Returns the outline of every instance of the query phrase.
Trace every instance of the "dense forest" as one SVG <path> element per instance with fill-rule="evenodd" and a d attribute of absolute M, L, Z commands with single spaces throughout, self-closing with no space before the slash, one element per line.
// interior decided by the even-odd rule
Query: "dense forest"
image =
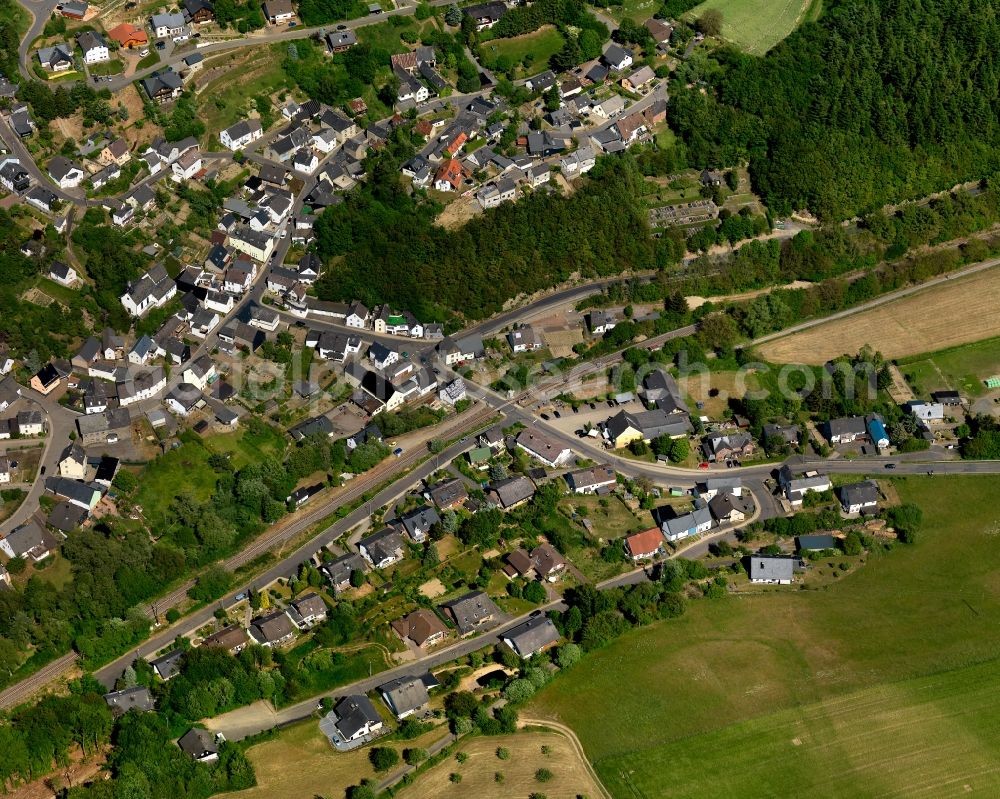
<path fill-rule="evenodd" d="M 412 149 L 398 141 L 368 161 L 372 179 L 342 203 L 326 210 L 316 225 L 320 254 L 326 259 L 351 254 L 334 264 L 316 285 L 320 298 L 332 300 L 360 299 L 371 304 L 384 301 L 408 309 L 425 319 L 442 318 L 448 308 L 471 318 L 481 318 L 499 310 L 509 298 L 551 287 L 577 273 L 586 276 L 616 274 L 628 270 L 654 267 L 656 249 L 646 224 L 644 207 L 639 199 L 641 178 L 630 159 L 603 158 L 584 184 L 570 196 L 541 192 L 491 210 L 455 231 L 433 225 L 439 206 L 403 191 L 397 167 Z"/>
<path fill-rule="evenodd" d="M 706 94 L 674 86 L 668 115 L 694 163 L 719 167 L 749 158 L 753 180 L 766 203 L 777 215 L 805 207 L 825 219 L 843 219 L 900 199 L 918 197 L 963 181 L 987 176 L 1000 168 L 1000 53 L 994 45 L 1000 36 L 999 0 L 829 0 L 818 22 L 808 22 L 761 59 L 726 48 L 717 54 L 718 67 L 704 71 L 712 91 Z"/>

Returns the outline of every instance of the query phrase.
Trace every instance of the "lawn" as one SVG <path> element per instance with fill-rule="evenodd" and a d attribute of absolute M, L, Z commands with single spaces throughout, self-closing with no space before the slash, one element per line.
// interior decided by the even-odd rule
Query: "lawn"
<path fill-rule="evenodd" d="M 18 3 L 12 2 L 4 5 L 2 14 L 0 12 L 0 22 L 7 24 L 11 24 L 17 32 L 19 40 L 24 38 L 31 24 L 31 17 L 28 12 Z"/>
<path fill-rule="evenodd" d="M 286 704 L 292 704 L 312 696 L 329 691 L 336 687 L 357 681 L 388 668 L 384 651 L 379 646 L 366 646 L 354 652 L 345 653 L 341 662 L 333 664 L 330 668 L 319 671 L 306 668 L 301 671 L 294 690 L 287 698 Z"/>
<path fill-rule="evenodd" d="M 138 63 L 136 67 L 136 71 L 141 71 L 153 66 L 158 63 L 159 63 L 160 59 L 159 51 L 154 48 L 150 50 L 149 54 L 142 58 Z"/>
<path fill-rule="evenodd" d="M 626 17 L 630 18 L 636 22 L 642 22 L 651 17 L 657 12 L 662 4 L 656 0 L 625 0 L 620 6 L 613 6 L 605 12 L 609 14 L 620 21 Z"/>
<path fill-rule="evenodd" d="M 551 26 L 545 25 L 536 31 L 516 37 L 490 40 L 483 42 L 479 48 L 480 61 L 488 69 L 492 69 L 502 57 L 506 57 L 513 65 L 524 64 L 525 74 L 536 72 L 546 64 L 549 58 L 563 47 L 564 40 L 558 30 Z"/>
<path fill-rule="evenodd" d="M 118 59 L 113 59 L 105 62 L 93 64 L 88 67 L 89 73 L 93 76 L 100 76 L 117 75 L 123 72 L 125 67 L 122 61 Z"/>
<path fill-rule="evenodd" d="M 898 366 L 917 396 L 924 396 L 937 389 L 954 389 L 971 396 L 977 396 L 986 392 L 985 379 L 1000 373 L 1000 338 L 995 337 L 974 343 L 958 346 L 921 356 L 898 360 Z"/>
<path fill-rule="evenodd" d="M 1000 476 L 950 477 L 907 477 L 896 482 L 903 501 L 919 502 L 924 511 L 924 527 L 917 544 L 867 556 L 864 565 L 837 582 L 816 590 L 776 589 L 724 600 L 691 602 L 684 617 L 635 630 L 558 677 L 534 699 L 528 713 L 556 718 L 573 727 L 613 796 L 661 796 L 668 784 L 672 795 L 715 793 L 722 774 L 743 778 L 740 795 L 788 795 L 786 768 L 796 776 L 796 792 L 824 795 L 870 795 L 869 780 L 881 779 L 875 794 L 913 794 L 908 758 L 918 755 L 903 737 L 895 751 L 873 751 L 855 726 L 874 719 L 921 718 L 925 724 L 921 756 L 938 764 L 934 775 L 924 775 L 925 793 L 938 796 L 950 785 L 997 779 L 979 775 L 984 746 L 994 761 L 1000 752 L 995 735 L 979 736 L 987 722 L 960 719 L 965 704 L 995 702 L 975 666 L 994 670 L 1000 631 L 986 621 L 1000 613 L 1000 553 L 992 543 L 1000 528 L 1000 512 L 987 499 L 1000 489 Z M 903 720 L 896 728 L 886 721 L 881 738 L 918 732 Z M 937 712 L 914 709 L 916 695 L 925 704 L 955 693 Z M 755 767 L 749 774 L 739 767 L 751 757 L 728 743 L 745 740 Z M 962 682 L 982 693 L 978 699 L 963 699 Z M 862 702 L 884 701 L 868 715 Z M 850 785 L 836 784 L 840 774 L 853 774 Z M 920 685 L 941 684 L 941 697 Z"/>
<path fill-rule="evenodd" d="M 233 469 L 238 469 L 250 463 L 255 463 L 265 459 L 274 459 L 281 460 L 286 446 L 286 441 L 280 433 L 268 425 L 260 425 L 252 431 L 248 428 L 241 428 L 234 432 L 213 436 L 205 441 L 205 447 L 212 453 L 227 453 L 231 455 Z"/>
<path fill-rule="evenodd" d="M 818 0 L 707 0 L 690 11 L 690 16 L 695 19 L 708 9 L 717 9 L 722 13 L 723 19 L 722 35 L 750 53 L 760 55 L 766 52 L 788 36 L 806 16 L 811 14 L 811 6 Z"/>
<path fill-rule="evenodd" d="M 643 519 L 632 512 L 617 495 L 602 497 L 591 495 L 573 495 L 560 501 L 559 507 L 569 512 L 574 510 L 579 514 L 589 519 L 593 526 L 592 535 L 605 539 L 620 538 L 639 528 L 652 526 L 648 513 Z"/>
<path fill-rule="evenodd" d="M 199 441 L 188 441 L 156 458 L 139 475 L 139 488 L 136 499 L 137 504 L 142 507 L 145 518 L 151 524 L 161 523 L 179 490 L 186 490 L 199 502 L 207 501 L 213 492 L 218 476 L 208 464 L 210 452 Z"/>
<path fill-rule="evenodd" d="M 292 90 L 293 84 L 282 68 L 281 63 L 287 52 L 287 46 L 278 44 L 272 47 L 259 49 L 248 59 L 207 84 L 201 92 L 202 97 L 212 98 L 200 104 L 199 112 L 206 127 L 208 141 L 218 135 L 220 131 L 246 117 L 253 98 L 262 95 L 269 95 L 282 89 Z"/>

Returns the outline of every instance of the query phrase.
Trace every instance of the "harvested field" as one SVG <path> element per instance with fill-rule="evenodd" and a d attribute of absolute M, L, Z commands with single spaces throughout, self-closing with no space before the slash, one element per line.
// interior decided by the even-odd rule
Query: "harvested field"
<path fill-rule="evenodd" d="M 543 332 L 543 338 L 553 357 L 571 357 L 573 354 L 573 346 L 583 340 L 583 334 L 581 329 L 573 329 L 571 330 L 547 331 Z"/>
<path fill-rule="evenodd" d="M 934 351 L 1000 335 L 1000 319 L 992 313 L 992 300 L 1000 289 L 1000 269 L 990 269 L 965 278 L 937 285 L 930 289 L 760 345 L 759 352 L 766 360 L 779 363 L 819 364 L 843 354 L 854 354 L 867 343 L 890 359 Z"/>

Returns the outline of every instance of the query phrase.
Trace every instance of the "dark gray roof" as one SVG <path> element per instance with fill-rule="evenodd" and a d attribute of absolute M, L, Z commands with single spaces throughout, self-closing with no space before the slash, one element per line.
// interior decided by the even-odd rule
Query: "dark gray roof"
<path fill-rule="evenodd" d="M 473 591 L 442 605 L 448 611 L 463 635 L 474 630 L 499 616 L 501 612 L 488 595 L 481 591 Z"/>
<path fill-rule="evenodd" d="M 400 716 L 411 713 L 426 705 L 429 701 L 427 689 L 420 676 L 404 676 L 382 685 L 379 689 L 390 709 L 395 715 Z"/>
<path fill-rule="evenodd" d="M 394 528 L 388 527 L 362 539 L 359 543 L 359 548 L 364 548 L 373 564 L 377 564 L 383 561 L 397 556 L 404 545 L 402 537 Z"/>
<path fill-rule="evenodd" d="M 413 538 L 417 538 L 428 533 L 433 525 L 439 523 L 440 519 L 435 507 L 424 506 L 416 509 L 402 516 L 400 520 L 407 533 Z"/>
<path fill-rule="evenodd" d="M 180 669 L 180 662 L 185 653 L 180 649 L 175 649 L 168 653 L 151 661 L 150 664 L 163 680 L 169 679 L 178 673 Z"/>
<path fill-rule="evenodd" d="M 750 558 L 750 580 L 771 580 L 792 581 L 795 562 L 792 558 L 760 556 L 755 555 Z"/>
<path fill-rule="evenodd" d="M 155 707 L 155 701 L 149 690 L 143 686 L 135 686 L 117 691 L 113 691 L 104 695 L 105 701 L 115 714 L 122 714 L 132 709 L 143 711 L 152 711 Z"/>
<path fill-rule="evenodd" d="M 323 564 L 320 571 L 324 572 L 330 582 L 335 586 L 342 584 L 349 581 L 351 573 L 356 570 L 364 572 L 366 564 L 362 557 L 356 553 L 348 553 L 332 561 Z"/>
<path fill-rule="evenodd" d="M 344 738 L 349 740 L 368 725 L 381 722 L 381 717 L 367 696 L 363 694 L 355 694 L 344 697 L 335 705 L 334 709 L 337 719 L 335 726 Z"/>
<path fill-rule="evenodd" d="M 178 746 L 187 754 L 194 758 L 199 758 L 204 756 L 209 753 L 218 754 L 218 749 L 214 737 L 211 733 L 203 729 L 193 728 L 178 740 Z"/>
<path fill-rule="evenodd" d="M 537 616 L 522 624 L 508 630 L 503 636 L 505 642 L 521 657 L 528 657 L 559 640 L 560 634 L 551 620 L 546 616 Z"/>
<path fill-rule="evenodd" d="M 501 507 L 506 508 L 513 506 L 532 497 L 535 492 L 534 484 L 526 476 L 516 476 L 491 484 L 491 494 L 495 495 Z"/>
<path fill-rule="evenodd" d="M 276 643 L 295 633 L 295 628 L 287 613 L 279 609 L 269 614 L 259 617 L 253 621 L 251 628 L 254 638 L 258 641 L 264 643 Z"/>
<path fill-rule="evenodd" d="M 877 484 L 874 481 L 869 480 L 858 483 L 842 486 L 839 491 L 842 503 L 846 506 L 853 505 L 864 505 L 877 502 L 879 498 L 879 492 Z"/>
<path fill-rule="evenodd" d="M 50 533 L 33 520 L 29 521 L 11 531 L 6 537 L 7 542 L 16 557 L 39 556 L 58 547 L 58 540 Z"/>

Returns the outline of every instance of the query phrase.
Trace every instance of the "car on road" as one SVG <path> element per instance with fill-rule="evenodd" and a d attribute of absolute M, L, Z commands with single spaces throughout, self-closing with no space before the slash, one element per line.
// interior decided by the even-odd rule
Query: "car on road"
<path fill-rule="evenodd" d="M 897 463 L 886 463 L 884 468 L 889 470 L 894 469 L 897 467 Z"/>
<path fill-rule="evenodd" d="M 237 602 L 245 600 L 247 598 L 247 594 L 244 592 L 242 592 L 234 596 L 234 601 L 238 601 Z"/>
<path fill-rule="evenodd" d="M 541 417 L 542 419 L 548 421 L 550 417 L 547 414 L 543 413 L 542 412 Z"/>
<path fill-rule="evenodd" d="M 578 414 L 579 412 L 579 407 L 574 405 L 573 407 L 572 405 L 572 410 L 574 414 Z"/>
<path fill-rule="evenodd" d="M 700 462 L 698 468 L 701 469 L 707 470 L 709 468 L 709 464 L 706 462 Z"/>
<path fill-rule="evenodd" d="M 403 448 L 399 447 L 393 450 L 393 452 L 394 456 L 398 458 L 399 457 L 403 454 L 404 450 Z"/>
<path fill-rule="evenodd" d="M 554 417 L 558 419 L 559 418 L 561 418 L 561 415 L 559 411 L 554 411 Z"/>
<path fill-rule="evenodd" d="M 344 24 L 340 24 L 336 26 L 336 30 L 341 31 L 346 30 L 347 26 Z"/>
<path fill-rule="evenodd" d="M 44 476 L 46 472 L 46 466 L 42 465 L 40 469 L 40 474 Z"/>

